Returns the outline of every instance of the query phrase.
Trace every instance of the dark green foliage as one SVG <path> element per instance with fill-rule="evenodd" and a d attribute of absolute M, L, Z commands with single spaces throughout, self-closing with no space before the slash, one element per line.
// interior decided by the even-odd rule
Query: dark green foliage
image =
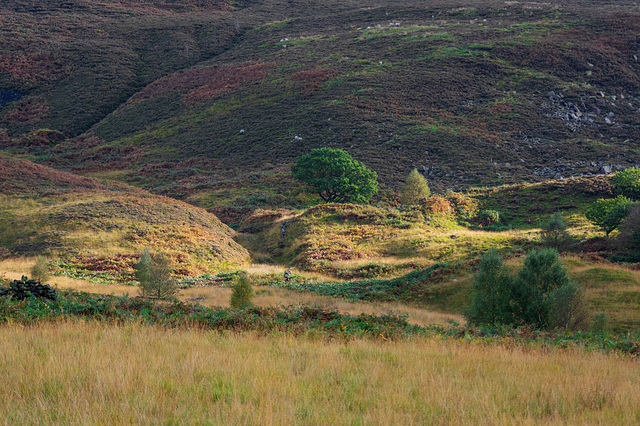
<path fill-rule="evenodd" d="M 407 177 L 405 184 L 402 189 L 400 197 L 400 200 L 403 204 L 408 205 L 416 204 L 421 200 L 430 196 L 431 192 L 427 181 L 423 175 L 419 173 L 417 169 L 414 168 Z"/>
<path fill-rule="evenodd" d="M 640 199 L 640 168 L 633 167 L 622 171 L 616 172 L 611 181 L 615 188 L 616 192 L 620 193 L 635 200 Z"/>
<path fill-rule="evenodd" d="M 628 212 L 628 208 L 632 202 L 626 197 L 622 195 L 618 195 L 616 198 L 610 199 L 600 199 L 593 203 L 587 210 L 585 214 L 586 218 L 605 232 L 608 238 L 610 233 L 618 227 Z"/>
<path fill-rule="evenodd" d="M 614 206 L 607 214 L 604 219 L 603 224 L 603 228 L 607 234 L 607 237 L 613 230 L 617 229 L 622 222 L 628 214 L 631 203 L 622 203 Z"/>
<path fill-rule="evenodd" d="M 634 203 L 629 208 L 628 213 L 618 228 L 618 235 L 616 239 L 617 245 L 622 249 L 631 251 L 640 252 L 640 204 Z"/>
<path fill-rule="evenodd" d="M 354 300 L 383 301 L 390 301 L 405 300 L 417 301 L 421 299 L 427 299 L 431 294 L 428 284 L 434 280 L 435 276 L 443 273 L 452 265 L 437 263 L 428 268 L 411 272 L 403 276 L 389 280 L 375 279 L 333 283 L 317 282 L 311 282 L 295 283 L 291 282 L 273 283 L 281 287 L 315 292 L 327 296 L 339 296 Z"/>
<path fill-rule="evenodd" d="M 574 243 L 573 239 L 566 229 L 567 227 L 561 212 L 556 212 L 542 228 L 542 241 L 546 247 L 553 248 L 560 252 L 568 250 Z"/>
<path fill-rule="evenodd" d="M 42 283 L 46 283 L 50 279 L 51 275 L 48 264 L 45 258 L 39 255 L 35 264 L 31 269 L 31 276 L 37 281 Z"/>
<path fill-rule="evenodd" d="M 473 290 L 474 295 L 471 308 L 466 313 L 467 318 L 471 323 L 478 324 L 493 324 L 497 323 L 506 324 L 513 323 L 514 321 L 510 305 L 512 294 L 511 284 L 512 278 L 507 267 L 502 261 L 496 250 L 490 250 L 486 255 L 482 257 L 477 273 L 474 277 Z"/>
<path fill-rule="evenodd" d="M 591 332 L 594 333 L 606 334 L 606 333 L 610 332 L 610 325 L 609 316 L 604 312 L 599 312 L 594 316 L 591 328 Z"/>
<path fill-rule="evenodd" d="M 547 249 L 538 252 L 533 250 L 527 257 L 522 268 L 516 276 L 511 276 L 496 252 L 490 252 L 483 258 L 475 278 L 472 306 L 466 314 L 470 324 L 490 324 L 527 325 L 539 329 L 578 327 L 584 325 L 584 301 L 583 294 L 577 285 L 569 280 L 566 270 L 560 263 L 556 249 Z"/>
<path fill-rule="evenodd" d="M 405 316 L 392 314 L 377 316 L 363 314 L 358 316 L 344 315 L 335 311 L 313 307 L 251 307 L 243 309 L 211 308 L 175 301 L 171 303 L 160 303 L 146 299 L 97 295 L 81 292 L 63 291 L 55 301 L 45 301 L 27 298 L 22 303 L 0 297 L 0 324 L 7 321 L 29 324 L 47 320 L 52 321 L 73 318 L 91 319 L 113 323 L 121 323 L 125 321 L 141 321 L 145 323 L 168 327 L 188 327 L 209 330 L 219 330 L 273 332 L 286 332 L 295 335 L 307 333 L 319 334 L 332 338 L 338 337 L 345 338 L 365 337 L 380 339 L 390 339 L 427 334 L 426 329 L 408 323 Z"/>
<path fill-rule="evenodd" d="M 252 299 L 254 292 L 248 276 L 246 273 L 242 273 L 238 278 L 234 286 L 230 301 L 230 305 L 235 308 L 245 308 L 253 306 L 251 299 Z"/>
<path fill-rule="evenodd" d="M 312 150 L 310 154 L 304 155 L 291 167 L 294 178 L 307 184 L 326 202 L 352 203 L 365 203 L 378 191 L 377 174 L 367 168 L 361 163 L 355 160 L 346 152 L 339 149 L 322 148 Z"/>
<path fill-rule="evenodd" d="M 208 330 L 256 331 L 264 333 L 274 332 L 298 335 L 309 333 L 330 338 L 366 338 L 387 340 L 410 337 L 435 336 L 456 339 L 481 339 L 483 343 L 502 343 L 506 337 L 511 342 L 526 346 L 565 348 L 574 347 L 593 349 L 636 356 L 640 354 L 640 334 L 611 335 L 603 333 L 567 333 L 535 332 L 528 328 L 517 329 L 503 326 L 472 326 L 444 328 L 440 326 L 422 327 L 409 324 L 406 316 L 393 314 L 377 316 L 363 314 L 358 316 L 344 315 L 335 311 L 312 307 L 265 308 L 257 307 L 242 309 L 214 309 L 201 306 L 176 302 L 170 304 L 135 298 L 95 295 L 64 290 L 54 302 L 30 298 L 20 301 L 0 297 L 0 324 L 9 321 L 22 324 L 33 324 L 45 321 L 56 321 L 80 318 L 119 324 L 129 320 L 167 327 L 186 327 Z"/>
<path fill-rule="evenodd" d="M 571 282 L 554 290 L 549 294 L 550 306 L 549 319 L 551 328 L 569 330 L 584 329 L 588 321 L 588 311 L 587 313 L 584 291 L 576 284 Z"/>
<path fill-rule="evenodd" d="M 57 296 L 57 291 L 48 285 L 44 285 L 34 279 L 30 279 L 25 276 L 23 276 L 21 280 L 15 280 L 9 284 L 8 288 L 0 287 L 0 296 L 8 296 L 13 299 L 22 300 L 29 298 L 53 300 L 56 300 Z"/>
<path fill-rule="evenodd" d="M 171 276 L 170 258 L 165 253 L 157 253 L 153 258 L 149 250 L 145 250 L 136 266 L 135 278 L 139 281 L 142 295 L 146 297 L 153 297 L 159 299 L 166 299 L 174 295 L 177 291 L 177 283 Z"/>
<path fill-rule="evenodd" d="M 532 251 L 527 257 L 522 268 L 519 272 L 514 284 L 514 298 L 512 302 L 514 307 L 514 317 L 523 323 L 533 325 L 538 328 L 547 328 L 550 324 L 549 317 L 551 300 L 549 296 L 552 291 L 570 283 L 566 270 L 560 263 L 557 251 L 552 249 L 538 251 Z"/>

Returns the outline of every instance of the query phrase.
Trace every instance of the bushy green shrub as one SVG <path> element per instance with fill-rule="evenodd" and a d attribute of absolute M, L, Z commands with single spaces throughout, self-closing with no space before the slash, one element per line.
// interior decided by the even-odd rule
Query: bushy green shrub
<path fill-rule="evenodd" d="M 253 306 L 252 299 L 254 292 L 248 276 L 246 273 L 241 273 L 238 278 L 234 286 L 230 301 L 230 305 L 235 308 L 244 308 Z"/>
<path fill-rule="evenodd" d="M 475 222 L 483 226 L 489 226 L 494 225 L 500 222 L 500 213 L 495 210 L 480 210 L 474 219 L 474 223 Z"/>
<path fill-rule="evenodd" d="M 634 203 L 629 208 L 628 213 L 618 228 L 618 234 L 616 240 L 616 242 L 620 249 L 638 252 L 640 251 L 640 203 Z"/>
<path fill-rule="evenodd" d="M 430 196 L 431 192 L 427 181 L 423 175 L 419 173 L 417 169 L 414 168 L 407 177 L 405 184 L 402 189 L 400 197 L 400 200 L 403 204 L 408 205 L 418 204 L 419 201 Z"/>
<path fill-rule="evenodd" d="M 549 248 L 554 248 L 560 252 L 568 250 L 574 243 L 574 238 L 566 231 L 567 227 L 561 212 L 555 212 L 549 220 L 542 228 L 542 232 L 541 236 L 544 245 Z"/>
<path fill-rule="evenodd" d="M 51 273 L 47 262 L 45 258 L 39 255 L 36 262 L 30 271 L 32 278 L 41 283 L 44 284 L 50 279 Z"/>
<path fill-rule="evenodd" d="M 552 328 L 569 330 L 584 329 L 588 321 L 588 313 L 586 307 L 584 292 L 577 284 L 571 282 L 552 291 L 549 295 L 550 307 L 549 324 Z"/>
<path fill-rule="evenodd" d="M 478 201 L 472 198 L 467 195 L 460 193 L 451 191 L 447 191 L 444 196 L 446 200 L 450 202 L 457 216 L 462 219 L 469 219 L 476 215 L 478 208 Z"/>
<path fill-rule="evenodd" d="M 141 293 L 145 297 L 153 297 L 159 299 L 167 299 L 174 295 L 178 289 L 177 283 L 171 276 L 171 270 L 170 259 L 165 253 L 157 253 L 153 258 L 149 250 L 145 250 L 142 255 L 139 262 L 136 266 L 135 278 L 139 281 Z"/>
<path fill-rule="evenodd" d="M 482 257 L 478 270 L 474 277 L 472 305 L 466 314 L 468 321 L 474 324 L 493 324 L 497 323 L 506 324 L 510 324 L 514 322 L 510 307 L 512 278 L 508 269 L 500 257 L 495 249 L 491 249 L 486 255 Z"/>
<path fill-rule="evenodd" d="M 566 270 L 560 263 L 556 249 L 548 249 L 540 251 L 532 251 L 526 258 L 523 266 L 516 276 L 511 275 L 495 251 L 491 251 L 482 258 L 478 271 L 474 279 L 472 306 L 465 314 L 470 324 L 501 324 L 517 326 L 528 325 L 538 329 L 561 328 L 578 328 L 584 325 L 586 314 L 583 294 L 579 287 L 569 279 Z"/>
<path fill-rule="evenodd" d="M 640 168 L 634 168 L 636 167 L 616 172 L 611 181 L 616 191 L 617 192 L 633 199 L 640 199 Z"/>

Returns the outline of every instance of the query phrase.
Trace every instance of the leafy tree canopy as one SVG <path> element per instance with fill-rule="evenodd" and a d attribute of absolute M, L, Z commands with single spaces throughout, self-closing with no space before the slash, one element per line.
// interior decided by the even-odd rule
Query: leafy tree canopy
<path fill-rule="evenodd" d="M 593 203 L 587 210 L 585 215 L 587 219 L 597 226 L 604 230 L 607 236 L 618 227 L 627 214 L 628 213 L 628 209 L 632 203 L 631 200 L 619 194 L 616 198 L 610 199 L 600 199 Z"/>
<path fill-rule="evenodd" d="M 615 173 L 611 181 L 617 192 L 634 199 L 640 199 L 640 168 L 634 168 L 630 168 Z"/>
<path fill-rule="evenodd" d="M 340 149 L 321 148 L 312 150 L 310 154 L 304 155 L 292 166 L 292 173 L 294 178 L 307 184 L 326 202 L 336 202 L 343 203 L 348 202 L 361 203 L 368 202 L 378 189 L 377 176 L 375 172 L 368 169 L 361 163 L 355 160 L 346 152 Z"/>

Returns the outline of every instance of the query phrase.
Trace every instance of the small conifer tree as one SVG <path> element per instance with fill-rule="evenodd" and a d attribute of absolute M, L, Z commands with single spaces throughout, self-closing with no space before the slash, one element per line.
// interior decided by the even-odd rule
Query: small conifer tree
<path fill-rule="evenodd" d="M 31 277 L 36 280 L 44 284 L 49 280 L 51 275 L 48 264 L 45 258 L 39 255 L 35 264 L 31 269 Z"/>
<path fill-rule="evenodd" d="M 254 306 L 253 305 L 251 300 L 253 295 L 253 289 L 247 274 L 243 272 L 238 278 L 233 288 L 233 294 L 232 292 L 230 303 L 232 307 L 237 308 L 242 308 Z"/>
<path fill-rule="evenodd" d="M 482 258 L 475 276 L 474 275 L 472 307 L 466 312 L 466 316 L 470 323 L 477 324 L 510 324 L 514 321 L 512 317 L 510 304 L 511 296 L 511 284 L 513 279 L 507 267 L 503 262 L 496 250 L 492 249 L 486 254 Z"/>
<path fill-rule="evenodd" d="M 517 276 L 511 275 L 497 253 L 493 250 L 483 257 L 474 278 L 472 305 L 465 315 L 471 324 L 505 324 L 517 326 L 528 325 L 540 329 L 558 328 L 569 329 L 583 328 L 587 317 L 583 290 L 568 278 L 566 270 L 560 263 L 557 250 L 547 249 L 539 252 L 533 251 L 528 255 Z"/>
<path fill-rule="evenodd" d="M 415 167 L 407 177 L 405 184 L 401 192 L 400 201 L 406 205 L 417 204 L 420 200 L 430 196 L 430 189 L 427 181 L 423 175 L 419 173 Z"/>

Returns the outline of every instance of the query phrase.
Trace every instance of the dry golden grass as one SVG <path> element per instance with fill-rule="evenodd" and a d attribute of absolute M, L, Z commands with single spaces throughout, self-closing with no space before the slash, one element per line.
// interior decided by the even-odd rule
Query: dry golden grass
<path fill-rule="evenodd" d="M 419 339 L 389 343 L 365 341 L 337 342 L 280 335 L 267 336 L 164 329 L 134 324 L 118 326 L 82 321 L 25 327 L 11 324 L 0 327 L 0 422 L 6 424 L 156 424 L 160 423 L 271 424 L 636 424 L 640 421 L 640 372 L 637 361 L 576 350 L 544 350 L 435 339 Z"/>
<path fill-rule="evenodd" d="M 382 315 L 392 312 L 409 315 L 408 321 L 413 324 L 421 325 L 438 324 L 446 325 L 453 321 L 464 324 L 464 318 L 460 315 L 440 313 L 397 303 L 373 303 L 355 302 L 318 295 L 311 293 L 306 293 L 277 288 L 266 287 L 255 287 L 256 294 L 252 300 L 255 305 L 260 306 L 297 305 L 317 306 L 355 315 L 363 314 Z M 228 307 L 232 289 L 217 287 L 200 287 L 180 291 L 179 299 L 187 301 L 197 298 L 197 302 L 206 306 L 219 306 Z"/>

